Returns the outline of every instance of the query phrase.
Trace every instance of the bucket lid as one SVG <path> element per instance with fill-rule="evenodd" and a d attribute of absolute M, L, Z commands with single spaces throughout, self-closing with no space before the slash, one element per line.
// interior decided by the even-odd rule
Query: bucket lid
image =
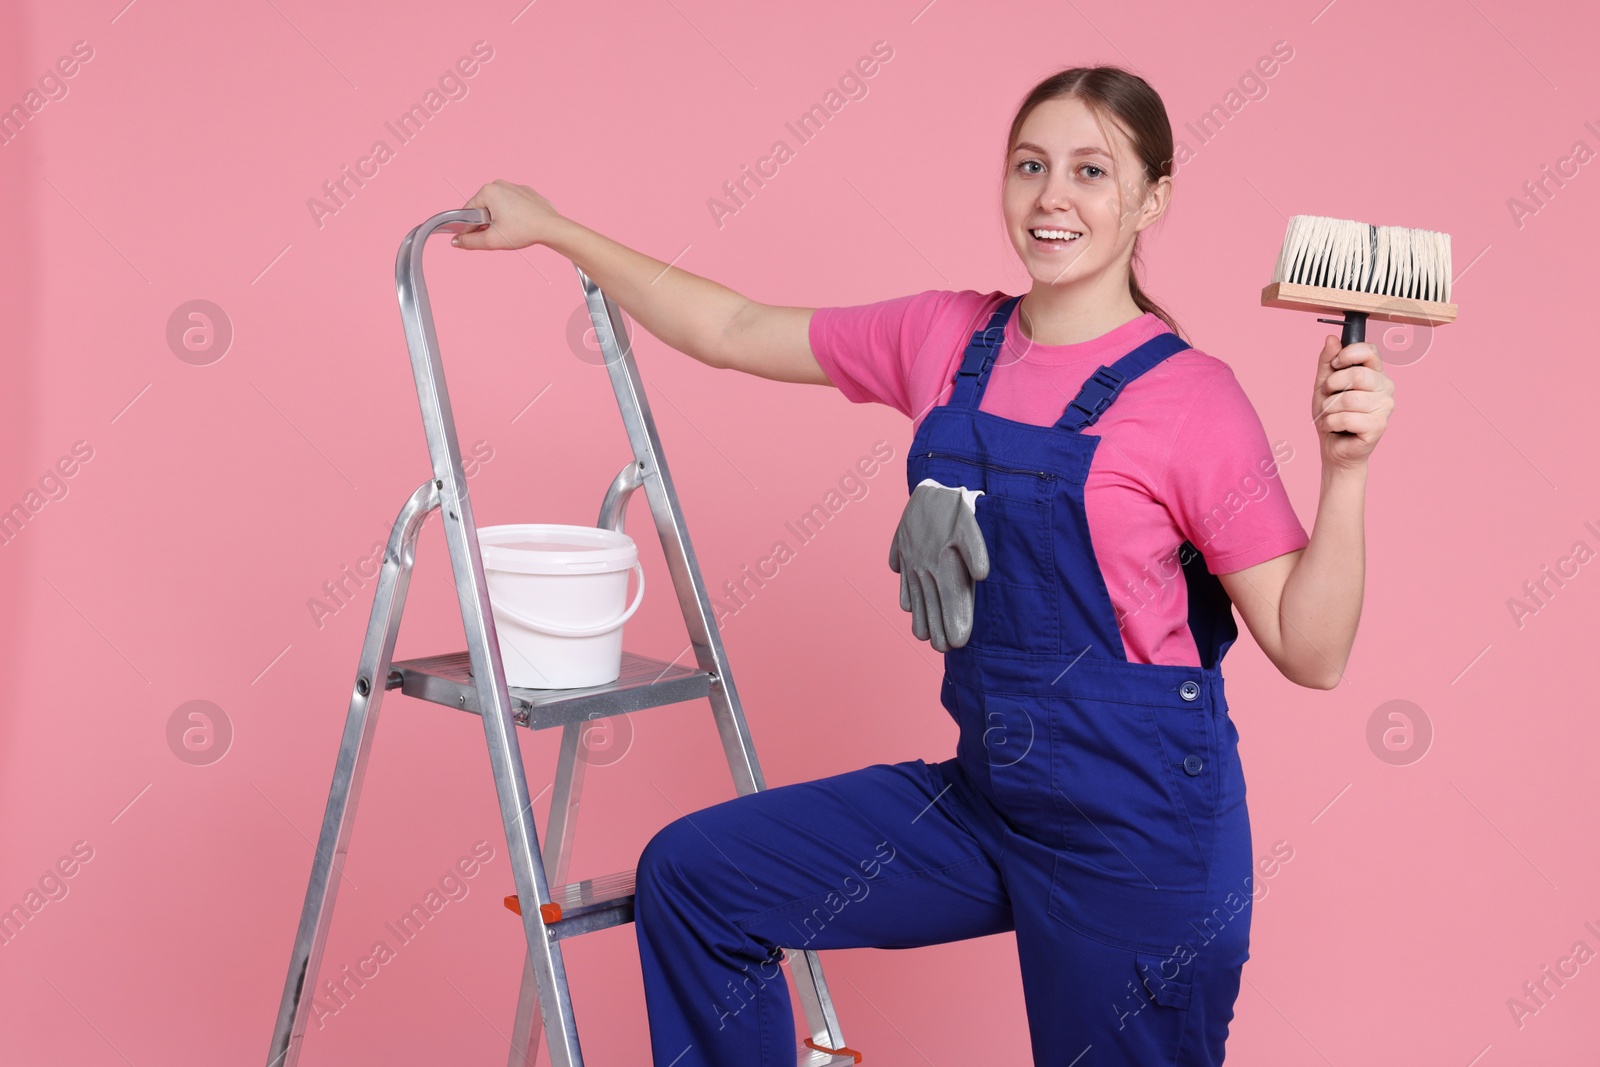
<path fill-rule="evenodd" d="M 637 545 L 629 535 L 600 527 L 559 524 L 514 524 L 479 528 L 478 533 L 481 557 L 487 570 L 536 574 L 584 574 L 629 570 L 638 560 Z"/>

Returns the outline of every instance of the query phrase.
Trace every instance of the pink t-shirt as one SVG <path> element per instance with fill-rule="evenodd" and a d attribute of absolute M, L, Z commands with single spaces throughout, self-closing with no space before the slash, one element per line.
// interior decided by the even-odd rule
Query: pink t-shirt
<path fill-rule="evenodd" d="M 1086 482 L 1085 503 L 1090 533 L 1130 661 L 1199 666 L 1199 655 L 1187 623 L 1187 591 L 1177 550 L 1186 538 L 1200 550 L 1214 575 L 1237 571 L 1306 546 L 1309 539 L 1277 478 L 1276 458 L 1257 414 L 1227 363 L 1189 347 L 1169 357 L 1130 383 L 1097 422 L 1081 431 L 1101 436 Z M 816 309 L 808 329 L 812 351 L 828 377 L 850 401 L 884 403 L 913 418 L 913 431 L 930 408 L 947 402 L 966 344 L 1007 294 L 932 290 L 874 304 Z M 1020 334 L 1015 311 L 980 405 L 985 412 L 1023 423 L 1053 425 L 1090 374 L 1168 328 L 1149 312 L 1093 340 L 1067 345 L 1035 345 Z"/>

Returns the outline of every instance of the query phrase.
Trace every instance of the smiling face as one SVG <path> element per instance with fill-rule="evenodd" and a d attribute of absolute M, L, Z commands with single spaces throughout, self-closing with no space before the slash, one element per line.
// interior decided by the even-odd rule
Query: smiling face
<path fill-rule="evenodd" d="M 1087 105 L 1077 97 L 1059 97 L 1042 102 L 1029 113 L 1018 132 L 1017 143 L 1008 160 L 1002 200 L 1007 233 L 1032 278 L 1041 285 L 1064 287 L 1103 277 L 1106 271 L 1120 272 L 1124 291 L 1135 235 L 1162 215 L 1170 195 L 1171 177 L 1150 183 L 1129 137 L 1109 120 L 1102 125 Z"/>

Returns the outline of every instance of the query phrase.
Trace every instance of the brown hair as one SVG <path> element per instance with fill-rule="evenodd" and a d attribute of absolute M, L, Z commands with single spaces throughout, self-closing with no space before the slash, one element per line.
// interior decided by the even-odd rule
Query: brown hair
<path fill-rule="evenodd" d="M 1079 98 L 1103 124 L 1108 116 L 1127 133 L 1140 160 L 1147 183 L 1172 174 L 1174 143 L 1169 119 L 1161 98 L 1143 78 L 1116 66 L 1068 67 L 1039 82 L 1023 100 L 1011 125 L 1006 146 L 1007 163 L 1020 134 L 1021 127 L 1032 110 L 1048 99 Z M 1138 279 L 1140 234 L 1135 236 L 1129 274 L 1130 294 L 1139 309 L 1158 316 L 1174 333 L 1182 334 L 1173 317 L 1142 292 Z"/>

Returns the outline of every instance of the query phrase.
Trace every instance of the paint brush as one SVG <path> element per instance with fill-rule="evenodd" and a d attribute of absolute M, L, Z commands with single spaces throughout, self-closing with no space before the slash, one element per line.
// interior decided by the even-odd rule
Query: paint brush
<path fill-rule="evenodd" d="M 1272 282 L 1262 290 L 1262 306 L 1343 312 L 1343 319 L 1320 318 L 1316 321 L 1342 324 L 1342 346 L 1364 341 L 1367 318 L 1432 327 L 1455 321 L 1458 307 L 1450 302 L 1450 234 L 1395 226 L 1374 226 L 1360 222 L 1305 215 L 1291 216 Z"/>
<path fill-rule="evenodd" d="M 1262 306 L 1344 313 L 1341 319 L 1317 318 L 1319 322 L 1342 324 L 1341 347 L 1364 341 L 1368 318 L 1430 327 L 1455 321 L 1458 306 L 1449 302 L 1451 277 L 1450 234 L 1395 226 L 1381 226 L 1317 216 L 1291 216 L 1272 282 L 1262 290 Z"/>

